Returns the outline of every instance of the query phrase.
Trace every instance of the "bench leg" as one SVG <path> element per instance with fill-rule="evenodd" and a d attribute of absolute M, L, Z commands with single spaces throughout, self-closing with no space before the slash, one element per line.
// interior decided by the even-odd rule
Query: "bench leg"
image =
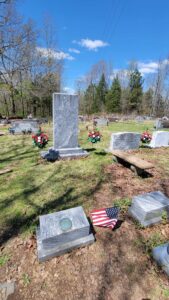
<path fill-rule="evenodd" d="M 131 164 L 130 168 L 132 171 L 132 173 L 133 171 L 135 175 L 141 176 L 143 174 L 143 170 L 136 167 L 132 165 Z"/>
<path fill-rule="evenodd" d="M 113 156 L 113 161 L 117 163 L 118 163 L 118 160 L 116 156 Z"/>

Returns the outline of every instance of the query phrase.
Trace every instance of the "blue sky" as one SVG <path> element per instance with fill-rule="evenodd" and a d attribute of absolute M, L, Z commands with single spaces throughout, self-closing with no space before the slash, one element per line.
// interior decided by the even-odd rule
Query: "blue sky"
<path fill-rule="evenodd" d="M 155 72 L 157 68 L 157 63 L 158 59 L 165 59 L 169 53 L 169 40 L 168 36 L 169 24 L 169 0 L 59 0 L 23 0 L 18 3 L 18 8 L 21 14 L 26 18 L 32 18 L 35 22 L 37 26 L 41 26 L 45 15 L 50 16 L 57 31 L 57 38 L 60 57 L 65 57 L 64 85 L 69 88 L 74 88 L 75 81 L 89 70 L 91 66 L 101 60 L 111 62 L 114 69 L 126 69 L 127 65 L 130 60 L 137 60 L 139 63 L 139 67 L 143 75 Z"/>

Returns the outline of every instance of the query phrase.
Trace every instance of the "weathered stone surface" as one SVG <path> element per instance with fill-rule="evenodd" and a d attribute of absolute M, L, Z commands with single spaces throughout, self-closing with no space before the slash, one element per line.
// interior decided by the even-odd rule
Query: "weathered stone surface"
<path fill-rule="evenodd" d="M 158 119 L 156 120 L 154 125 L 155 129 L 158 129 L 156 130 L 163 128 L 162 120 L 160 119 Z"/>
<path fill-rule="evenodd" d="M 135 121 L 139 123 L 143 123 L 144 121 L 144 117 L 141 116 L 137 116 L 135 119 Z"/>
<path fill-rule="evenodd" d="M 139 148 L 140 141 L 140 137 L 141 137 L 140 133 L 130 132 L 120 132 L 116 133 L 112 133 L 111 138 L 109 150 L 110 152 L 113 150 L 126 150 L 135 149 Z"/>
<path fill-rule="evenodd" d="M 168 147 L 169 145 L 169 132 L 165 131 L 155 131 L 157 132 L 153 132 L 152 139 L 149 145 L 149 147 L 153 148 L 164 147 Z"/>
<path fill-rule="evenodd" d="M 70 241 L 84 237 L 88 235 L 90 231 L 90 226 L 82 207 L 81 206 L 57 212 L 46 215 L 40 216 L 40 223 L 41 239 L 43 243 L 43 245 L 47 247 L 49 246 L 50 247 L 56 243 L 59 244 L 65 242 L 70 242 Z M 63 231 L 60 225 L 60 223 L 63 219 L 67 219 L 71 221 L 72 227 L 66 231 Z"/>
<path fill-rule="evenodd" d="M 50 161 L 53 161 L 59 158 L 80 157 L 84 157 L 88 155 L 88 152 L 82 149 L 78 145 L 78 100 L 79 100 L 77 95 L 71 95 L 60 93 L 54 93 L 53 96 L 53 139 L 54 143 L 53 152 L 50 148 L 48 152 L 42 152 L 41 155 L 44 159 L 45 158 Z"/>
<path fill-rule="evenodd" d="M 152 254 L 153 258 L 154 258 L 158 265 L 162 267 L 162 268 L 166 273 L 169 277 L 169 243 L 165 243 L 165 244 L 158 246 L 154 248 L 153 247 Z"/>
<path fill-rule="evenodd" d="M 60 255 L 70 250 L 81 246 L 90 244 L 94 241 L 94 237 L 91 233 L 90 225 L 84 212 L 81 206 L 46 215 L 40 216 L 40 227 L 37 231 L 38 256 L 40 261 L 45 260 L 54 256 Z"/>
<path fill-rule="evenodd" d="M 62 255 L 72 250 L 77 248 L 86 246 L 91 244 L 94 243 L 95 239 L 93 234 L 92 233 L 87 236 L 83 237 L 79 239 L 73 240 L 73 241 L 57 245 L 54 246 L 54 247 L 46 249 L 43 247 L 42 242 L 39 235 L 39 231 L 37 231 L 37 240 L 38 254 L 38 258 L 40 262 L 42 262 L 52 258 L 58 256 Z"/>
<path fill-rule="evenodd" d="M 1 283 L 0 286 L 0 300 L 7 300 L 9 295 L 12 295 L 14 292 L 15 287 L 14 282 L 4 282 L 6 283 Z"/>
<path fill-rule="evenodd" d="M 133 197 L 131 207 L 129 208 L 129 212 L 134 218 L 140 222 L 142 226 L 146 226 L 161 222 L 162 218 L 162 214 L 165 210 L 166 211 L 169 217 L 169 198 L 166 197 L 163 193 L 159 191 L 155 191 L 155 192 L 148 193 L 138 196 Z"/>
<path fill-rule="evenodd" d="M 96 118 L 93 120 L 97 123 L 96 126 L 108 126 L 109 122 L 110 121 L 106 118 Z"/>
<path fill-rule="evenodd" d="M 78 146 L 78 95 L 74 95 L 62 94 L 54 93 L 53 96 L 53 131 L 54 149 L 71 148 L 77 148 Z"/>
<path fill-rule="evenodd" d="M 27 119 L 25 120 L 12 121 L 11 123 L 11 127 L 10 130 L 11 132 L 11 128 L 14 132 L 12 133 L 20 134 L 24 132 L 28 132 L 28 131 L 33 133 L 37 133 L 39 129 L 39 124 L 36 120 L 32 120 Z"/>

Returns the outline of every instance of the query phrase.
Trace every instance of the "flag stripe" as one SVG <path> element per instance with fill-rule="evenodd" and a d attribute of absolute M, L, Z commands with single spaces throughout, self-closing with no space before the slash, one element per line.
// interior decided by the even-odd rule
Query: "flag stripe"
<path fill-rule="evenodd" d="M 110 208 L 94 210 L 91 212 L 91 216 L 93 223 L 93 225 L 103 227 L 107 227 L 113 229 L 117 222 L 117 220 L 119 209 L 117 207 L 114 207 Z"/>

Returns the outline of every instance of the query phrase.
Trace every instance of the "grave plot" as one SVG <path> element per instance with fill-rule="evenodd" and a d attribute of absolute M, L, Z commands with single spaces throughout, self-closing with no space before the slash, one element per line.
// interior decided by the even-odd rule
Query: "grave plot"
<path fill-rule="evenodd" d="M 91 234 L 91 229 L 89 223 L 82 207 L 77 207 L 66 210 L 42 216 L 40 216 L 40 227 L 37 231 L 38 256 L 39 261 L 41 262 L 56 256 L 58 256 L 77 248 L 94 243 L 94 237 L 92 233 Z"/>

